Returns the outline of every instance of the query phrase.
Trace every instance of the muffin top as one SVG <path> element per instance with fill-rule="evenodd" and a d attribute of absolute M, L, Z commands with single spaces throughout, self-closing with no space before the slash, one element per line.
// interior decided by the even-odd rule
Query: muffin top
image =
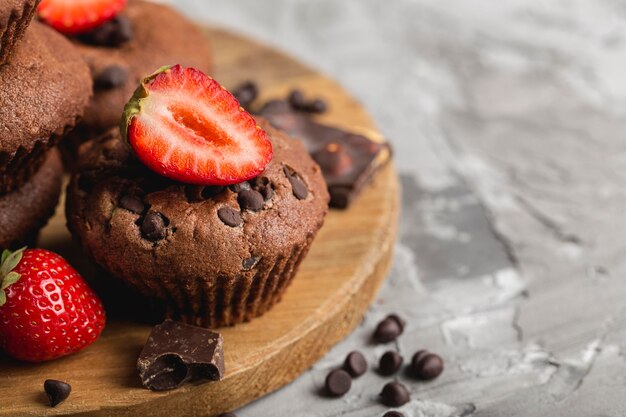
<path fill-rule="evenodd" d="M 102 31 L 117 31 L 121 33 L 97 33 L 87 38 L 77 38 L 74 42 L 90 68 L 94 79 L 95 95 L 85 113 L 84 123 L 89 129 L 101 132 L 119 124 L 121 114 L 125 104 L 130 98 L 141 80 L 161 67 L 176 64 L 198 68 L 203 71 L 209 71 L 212 63 L 210 44 L 207 38 L 198 27 L 168 6 L 137 0 L 131 0 L 120 16 L 111 24 L 112 28 L 102 28 Z M 117 44 L 107 44 L 106 40 L 112 38 L 129 38 L 128 41 Z M 100 38 L 99 42 L 94 42 L 93 38 Z"/>
<path fill-rule="evenodd" d="M 82 115 L 92 93 L 92 83 L 89 71 L 77 50 L 60 34 L 38 22 L 33 22 L 5 65 L 0 67 L 0 152 L 14 154 L 20 147 L 30 152 L 38 141 L 46 142 L 51 135 L 61 135 L 68 127 L 72 127 Z"/>
<path fill-rule="evenodd" d="M 180 277 L 225 276 L 233 276 L 251 269 L 264 257 L 288 254 L 294 246 L 309 241 L 321 226 L 328 207 L 329 195 L 319 167 L 311 158 L 302 143 L 273 128 L 264 120 L 259 120 L 259 125 L 266 130 L 274 148 L 274 158 L 262 175 L 250 181 L 226 187 L 192 186 L 174 182 L 154 174 L 137 161 L 117 130 L 110 131 L 99 139 L 85 144 L 81 150 L 79 167 L 68 189 L 68 226 L 86 248 L 97 260 L 123 268 L 123 276 L 155 276 L 179 281 Z"/>

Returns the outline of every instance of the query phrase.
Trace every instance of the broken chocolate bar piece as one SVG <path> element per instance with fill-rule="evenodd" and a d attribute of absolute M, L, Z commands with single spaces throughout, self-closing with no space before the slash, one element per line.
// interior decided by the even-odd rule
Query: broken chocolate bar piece
<path fill-rule="evenodd" d="M 346 131 L 341 129 L 316 122 L 307 114 L 297 110 L 287 101 L 281 100 L 276 100 L 266 103 L 257 114 L 268 120 L 273 126 L 286 132 L 291 136 L 302 140 L 309 152 L 320 166 L 326 180 L 331 198 L 330 205 L 336 208 L 346 208 L 371 180 L 377 171 L 389 161 L 391 153 L 389 145 L 382 141 L 376 141 L 359 133 Z"/>
<path fill-rule="evenodd" d="M 155 391 L 162 391 L 177 388 L 187 382 L 196 380 L 207 379 L 216 381 L 222 379 L 224 372 L 223 340 L 220 334 L 206 329 L 169 320 L 167 320 L 161 324 L 154 327 L 138 359 L 137 366 L 142 382 L 145 387 Z"/>

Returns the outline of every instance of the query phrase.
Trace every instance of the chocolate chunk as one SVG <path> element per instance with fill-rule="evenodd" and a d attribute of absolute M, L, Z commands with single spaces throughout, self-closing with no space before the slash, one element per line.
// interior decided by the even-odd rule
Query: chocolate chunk
<path fill-rule="evenodd" d="M 144 238 L 151 241 L 155 242 L 164 239 L 167 235 L 167 227 L 169 224 L 169 219 L 159 212 L 153 211 L 147 214 L 143 220 L 141 224 L 141 233 Z"/>
<path fill-rule="evenodd" d="M 247 271 L 252 269 L 253 268 L 257 265 L 261 258 L 262 257 L 257 256 L 253 256 L 251 257 L 246 259 L 242 261 L 242 265 L 243 269 Z"/>
<path fill-rule="evenodd" d="M 358 377 L 362 375 L 367 371 L 368 365 L 366 360 L 362 353 L 357 351 L 353 351 L 347 355 L 344 364 L 343 368 L 354 378 Z"/>
<path fill-rule="evenodd" d="M 395 314 L 390 314 L 386 317 L 389 319 L 396 321 L 402 332 L 403 332 L 406 325 L 406 321 L 396 314 L 394 313 Z"/>
<path fill-rule="evenodd" d="M 326 391 L 330 396 L 337 397 L 341 396 L 345 394 L 350 390 L 351 386 L 351 376 L 345 370 L 341 369 L 335 369 L 328 374 L 326 379 L 325 384 Z"/>
<path fill-rule="evenodd" d="M 247 108 L 255 101 L 258 96 L 258 87 L 256 83 L 252 81 L 246 81 L 240 85 L 235 88 L 232 93 L 239 102 L 242 107 Z"/>
<path fill-rule="evenodd" d="M 380 395 L 382 401 L 386 406 L 393 407 L 399 407 L 405 404 L 410 401 L 410 394 L 406 387 L 402 384 L 398 382 L 390 382 L 384 386 L 382 391 Z"/>
<path fill-rule="evenodd" d="M 207 200 L 212 198 L 222 193 L 226 188 L 222 186 L 207 186 L 187 185 L 184 190 L 186 198 L 190 202 L 199 202 Z"/>
<path fill-rule="evenodd" d="M 391 318 L 387 317 L 378 324 L 376 329 L 374 333 L 374 340 L 380 343 L 386 343 L 390 342 L 394 340 L 402 333 L 402 329 L 399 323 L 395 320 Z"/>
<path fill-rule="evenodd" d="M 217 213 L 221 221 L 227 225 L 231 227 L 235 227 L 240 226 L 243 222 L 240 212 L 230 207 L 226 206 L 219 209 Z"/>
<path fill-rule="evenodd" d="M 133 38 L 134 34 L 132 23 L 126 16 L 118 15 L 117 17 L 104 23 L 93 30 L 78 37 L 79 40 L 84 43 L 97 46 L 117 47 L 129 41 Z"/>
<path fill-rule="evenodd" d="M 299 109 L 303 111 L 311 113 L 322 113 L 326 112 L 328 107 L 325 101 L 324 101 L 320 99 L 316 99 L 311 102 L 306 103 L 306 104 Z"/>
<path fill-rule="evenodd" d="M 94 78 L 94 88 L 97 90 L 107 90 L 117 88 L 125 85 L 128 80 L 128 73 L 127 69 L 117 65 L 113 65 L 105 68 L 98 74 Z"/>
<path fill-rule="evenodd" d="M 259 191 L 263 197 L 264 201 L 268 201 L 271 200 L 274 195 L 274 190 L 272 185 L 268 184 L 259 188 Z"/>
<path fill-rule="evenodd" d="M 243 182 L 241 183 L 229 185 L 230 190 L 235 193 L 239 193 L 242 191 L 251 189 L 249 182 Z"/>
<path fill-rule="evenodd" d="M 284 165 L 283 170 L 292 187 L 292 191 L 294 195 L 297 199 L 302 200 L 306 199 L 308 195 L 308 189 L 300 175 L 294 170 L 290 166 Z"/>
<path fill-rule="evenodd" d="M 238 196 L 238 202 L 240 206 L 243 210 L 259 211 L 263 208 L 264 202 L 264 198 L 260 192 L 253 190 L 242 190 Z"/>
<path fill-rule="evenodd" d="M 56 406 L 67 399 L 71 392 L 71 386 L 64 382 L 56 380 L 49 379 L 44 382 L 44 389 L 49 401 L 51 408 Z"/>
<path fill-rule="evenodd" d="M 145 387 L 155 391 L 162 391 L 176 388 L 190 381 L 207 379 L 216 381 L 222 379 L 224 372 L 223 340 L 220 334 L 207 329 L 176 322 L 171 320 L 167 320 L 161 324 L 154 327 L 137 361 L 137 366 L 142 383 Z"/>
<path fill-rule="evenodd" d="M 296 109 L 300 109 L 302 107 L 306 104 L 306 100 L 302 91 L 296 89 L 291 91 L 288 97 L 288 101 L 292 108 Z"/>
<path fill-rule="evenodd" d="M 385 376 L 389 376 L 397 372 L 400 368 L 402 366 L 403 360 L 402 356 L 396 351 L 388 351 L 380 358 L 378 371 L 381 375 Z"/>
<path fill-rule="evenodd" d="M 136 214 L 143 214 L 148 206 L 142 201 L 142 199 L 136 196 L 128 195 L 123 195 L 119 201 L 119 207 L 126 210 Z"/>
<path fill-rule="evenodd" d="M 313 154 L 313 158 L 320 166 L 323 172 L 335 176 L 343 175 L 349 172 L 353 167 L 351 158 L 344 146 L 335 142 L 330 142 L 324 146 L 324 147 Z"/>
<path fill-rule="evenodd" d="M 404 417 L 406 416 L 402 413 L 397 411 L 390 411 L 386 413 L 385 413 L 383 417 Z"/>
<path fill-rule="evenodd" d="M 425 350 L 421 350 L 416 352 L 412 359 L 411 366 L 412 374 L 419 379 L 426 380 L 431 380 L 437 378 L 444 371 L 444 363 L 441 357 L 433 353 L 431 353 Z"/>
<path fill-rule="evenodd" d="M 377 142 L 359 134 L 319 123 L 315 121 L 306 113 L 296 110 L 285 100 L 274 100 L 265 104 L 258 114 L 266 119 L 275 127 L 302 141 L 311 155 L 313 155 L 321 166 L 331 197 L 330 206 L 337 208 L 346 208 L 372 179 L 378 170 L 389 161 L 391 152 L 388 144 Z M 341 152 L 337 155 L 327 155 L 324 150 L 327 145 L 332 143 L 341 145 Z"/>

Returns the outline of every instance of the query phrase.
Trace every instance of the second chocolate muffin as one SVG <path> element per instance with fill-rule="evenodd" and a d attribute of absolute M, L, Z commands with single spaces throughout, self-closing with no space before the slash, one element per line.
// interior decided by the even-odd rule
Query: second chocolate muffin
<path fill-rule="evenodd" d="M 147 170 L 133 156 L 116 129 L 81 149 L 79 167 L 68 187 L 67 215 L 69 228 L 88 254 L 113 275 L 120 278 L 146 295 L 165 300 L 169 306 L 169 316 L 186 322 L 207 327 L 230 325 L 249 320 L 262 314 L 278 301 L 291 281 L 323 222 L 328 206 L 329 196 L 319 167 L 311 158 L 301 143 L 272 128 L 263 120 L 258 124 L 266 130 L 274 148 L 274 158 L 262 175 L 251 181 L 227 187 L 190 186 L 170 181 Z"/>
<path fill-rule="evenodd" d="M 16 44 L 22 37 L 27 28 L 30 24 L 40 0 L 0 0 L 0 65 L 4 64 L 13 50 Z"/>

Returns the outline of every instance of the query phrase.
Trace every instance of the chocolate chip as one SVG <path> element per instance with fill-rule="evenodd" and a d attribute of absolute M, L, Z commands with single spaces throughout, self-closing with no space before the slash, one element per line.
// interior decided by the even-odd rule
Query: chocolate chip
<path fill-rule="evenodd" d="M 94 77 L 94 88 L 97 90 L 107 90 L 117 88 L 125 85 L 128 80 L 128 73 L 127 69 L 117 65 L 113 65 L 104 68 L 103 70 Z"/>
<path fill-rule="evenodd" d="M 71 386 L 64 382 L 56 380 L 49 379 L 44 382 L 44 389 L 47 395 L 51 407 L 54 407 L 62 402 L 68 398 L 71 392 Z"/>
<path fill-rule="evenodd" d="M 252 81 L 246 81 L 234 89 L 232 93 L 239 102 L 242 107 L 247 108 L 255 101 L 258 96 L 258 88 L 257 84 Z"/>
<path fill-rule="evenodd" d="M 238 196 L 238 200 L 240 207 L 244 210 L 258 211 L 262 209 L 264 204 L 264 198 L 262 194 L 257 191 L 253 190 L 242 190 Z"/>
<path fill-rule="evenodd" d="M 378 371 L 381 375 L 385 376 L 389 376 L 397 372 L 400 368 L 402 366 L 403 360 L 402 356 L 396 351 L 388 351 L 380 358 Z"/>
<path fill-rule="evenodd" d="M 142 199 L 136 196 L 128 195 L 123 195 L 119 201 L 119 207 L 126 210 L 136 214 L 143 214 L 148 206 L 142 201 Z"/>
<path fill-rule="evenodd" d="M 368 365 L 366 359 L 362 353 L 357 351 L 353 351 L 347 355 L 346 359 L 345 359 L 343 368 L 354 378 L 358 377 L 362 375 L 367 371 Z"/>
<path fill-rule="evenodd" d="M 386 406 L 393 407 L 399 407 L 405 404 L 410 401 L 410 394 L 406 387 L 402 384 L 398 382 L 390 382 L 384 386 L 382 391 L 380 395 L 382 401 Z"/>
<path fill-rule="evenodd" d="M 395 320 L 403 333 L 406 323 L 406 321 L 396 314 L 394 313 L 387 315 L 387 319 Z"/>
<path fill-rule="evenodd" d="M 380 343 L 386 343 L 390 342 L 394 340 L 402 333 L 402 329 L 400 325 L 396 320 L 390 318 L 386 318 L 379 323 L 374 333 L 374 340 Z"/>
<path fill-rule="evenodd" d="M 230 207 L 226 206 L 220 208 L 217 213 L 219 218 L 222 222 L 231 227 L 235 227 L 240 226 L 243 222 L 240 212 Z"/>
<path fill-rule="evenodd" d="M 412 374 L 419 379 L 426 380 L 431 380 L 437 378 L 444 371 L 444 363 L 441 357 L 433 353 L 431 353 L 425 350 L 421 350 L 416 352 L 412 359 L 411 366 Z"/>
<path fill-rule="evenodd" d="M 251 188 L 250 184 L 247 182 L 243 182 L 241 183 L 229 185 L 229 189 L 233 192 L 235 193 L 239 193 L 244 190 L 250 190 Z"/>
<path fill-rule="evenodd" d="M 302 107 L 301 110 L 304 111 L 311 113 L 323 113 L 327 111 L 327 106 L 326 102 L 320 99 L 316 99 Z"/>
<path fill-rule="evenodd" d="M 274 190 L 271 184 L 269 184 L 259 188 L 259 191 L 263 197 L 264 200 L 267 201 L 271 200 L 274 195 Z"/>
<path fill-rule="evenodd" d="M 154 327 L 137 361 L 137 365 L 142 383 L 147 388 L 157 391 L 162 391 L 176 388 L 189 381 L 204 379 L 217 380 L 222 379 L 224 372 L 223 340 L 220 334 L 207 329 L 176 322 L 171 320 L 167 320 L 161 324 Z"/>
<path fill-rule="evenodd" d="M 327 393 L 331 396 L 337 397 L 341 396 L 345 394 L 350 390 L 351 386 L 351 376 L 345 370 L 341 369 L 335 369 L 328 374 L 325 383 Z"/>
<path fill-rule="evenodd" d="M 397 411 L 390 411 L 386 413 L 385 413 L 383 417 L 404 417 L 406 416 L 402 413 Z"/>
<path fill-rule="evenodd" d="M 294 170 L 290 166 L 285 165 L 283 169 L 284 172 L 292 187 L 292 191 L 294 195 L 297 199 L 302 200 L 306 199 L 308 195 L 308 189 L 300 175 Z"/>
<path fill-rule="evenodd" d="M 117 17 L 102 24 L 92 31 L 81 35 L 77 38 L 84 43 L 98 46 L 117 47 L 131 40 L 134 36 L 134 32 L 132 23 L 126 16 L 118 15 Z"/>
<path fill-rule="evenodd" d="M 187 185 L 184 190 L 186 198 L 190 202 L 199 202 L 207 200 L 212 198 L 222 193 L 226 188 L 222 186 L 205 186 Z"/>
<path fill-rule="evenodd" d="M 345 147 L 335 142 L 330 142 L 313 154 L 313 158 L 317 162 L 324 173 L 336 176 L 342 175 L 348 172 L 354 167 L 350 156 L 346 151 Z"/>
<path fill-rule="evenodd" d="M 291 106 L 295 109 L 299 109 L 306 104 L 306 101 L 303 93 L 299 90 L 296 89 L 291 91 L 288 97 L 288 101 Z"/>
<path fill-rule="evenodd" d="M 242 261 L 242 265 L 243 269 L 247 271 L 252 269 L 253 268 L 257 265 L 261 258 L 262 257 L 256 256 L 252 256 L 252 257 L 245 259 Z"/>
<path fill-rule="evenodd" d="M 225 189 L 225 187 L 221 186 L 207 186 L 202 190 L 201 194 L 202 198 L 207 199 L 213 198 L 214 197 L 222 193 Z"/>
<path fill-rule="evenodd" d="M 169 221 L 161 212 L 152 211 L 147 214 L 143 220 L 141 224 L 141 233 L 144 238 L 151 241 L 155 242 L 164 239 L 167 235 L 167 226 L 169 225 Z"/>

